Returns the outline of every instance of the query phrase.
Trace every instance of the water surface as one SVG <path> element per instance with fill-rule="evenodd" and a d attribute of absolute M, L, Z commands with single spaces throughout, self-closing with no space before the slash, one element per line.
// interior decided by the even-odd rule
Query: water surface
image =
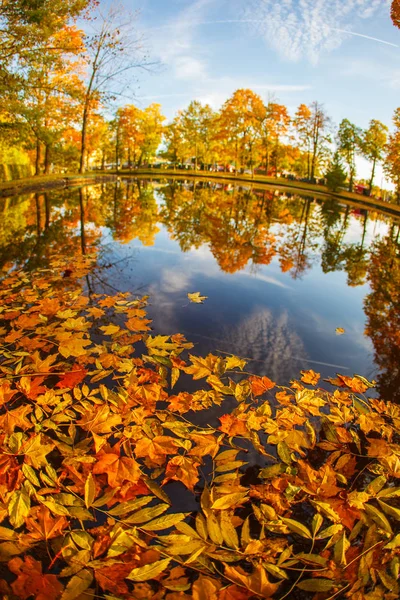
<path fill-rule="evenodd" d="M 59 253 L 73 258 L 76 254 L 98 251 L 100 267 L 87 281 L 89 293 L 118 290 L 150 295 L 150 313 L 156 333 L 183 333 L 193 342 L 197 353 L 232 352 L 249 359 L 249 371 L 266 375 L 285 385 L 303 369 L 313 368 L 327 378 L 338 372 L 349 375 L 355 373 L 378 380 L 381 394 L 388 399 L 395 398 L 399 385 L 399 345 L 397 337 L 388 335 L 394 329 L 390 314 L 396 312 L 392 290 L 398 270 L 399 223 L 391 217 L 346 205 L 337 201 L 277 190 L 260 190 L 212 182 L 157 181 L 131 179 L 79 188 L 4 199 L 0 229 L 0 267 L 5 271 L 16 267 L 33 268 L 46 265 L 51 257 Z M 209 298 L 201 305 L 189 303 L 187 293 L 198 291 Z M 346 329 L 344 335 L 335 334 L 338 327 Z M 378 258 L 384 267 L 376 268 Z"/>

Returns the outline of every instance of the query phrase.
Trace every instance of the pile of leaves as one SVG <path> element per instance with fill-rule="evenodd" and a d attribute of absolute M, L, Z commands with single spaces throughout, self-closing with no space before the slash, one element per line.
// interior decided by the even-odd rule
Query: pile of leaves
<path fill-rule="evenodd" d="M 399 597 L 400 539 L 400 487 L 396 487 L 400 472 L 400 407 L 364 396 L 371 384 L 360 376 L 331 379 L 332 392 L 318 388 L 319 375 L 309 370 L 287 388 L 245 371 L 245 361 L 235 356 L 209 355 L 205 358 L 190 354 L 191 344 L 179 333 L 169 337 L 152 334 L 146 312 L 146 298 L 84 294 L 81 279 L 93 265 L 83 258 L 71 267 L 60 261 L 36 273 L 12 272 L 1 283 L 0 321 L 0 592 L 3 599 L 74 600 L 101 599 L 238 600 L 265 598 L 338 598 L 394 600 Z M 184 490 L 198 500 L 196 511 L 177 512 L 171 500 L 172 490 Z M 205 410 L 201 424 L 211 422 L 216 409 L 220 416 L 213 425 L 199 425 L 199 417 Z"/>

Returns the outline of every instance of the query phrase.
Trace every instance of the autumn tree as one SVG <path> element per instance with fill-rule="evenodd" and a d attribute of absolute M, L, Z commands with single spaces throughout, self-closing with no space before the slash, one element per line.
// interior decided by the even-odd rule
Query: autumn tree
<path fill-rule="evenodd" d="M 209 105 L 203 105 L 196 100 L 191 102 L 187 108 L 182 111 L 180 115 L 182 130 L 182 134 L 186 142 L 186 146 L 191 155 L 194 160 L 195 169 L 197 169 L 199 158 L 204 162 L 206 161 L 211 141 L 211 123 L 214 115 L 213 111 Z"/>
<path fill-rule="evenodd" d="M 343 119 L 340 124 L 337 135 L 338 151 L 345 161 L 348 169 L 349 191 L 352 192 L 353 190 L 354 179 L 356 174 L 356 157 L 361 145 L 361 129 L 352 123 L 347 119 Z"/>
<path fill-rule="evenodd" d="M 371 290 L 364 302 L 367 323 L 366 332 L 373 342 L 375 353 L 375 359 L 381 371 L 378 377 L 379 390 L 383 397 L 390 399 L 394 402 L 399 402 L 400 398 L 400 286 L 400 272 L 399 245 L 395 235 L 389 234 L 386 239 L 379 240 L 374 244 L 370 260 L 368 262 L 368 279 Z M 397 226 L 397 238 L 400 233 Z"/>
<path fill-rule="evenodd" d="M 166 118 L 161 111 L 161 104 L 153 103 L 141 112 L 139 118 L 140 131 L 142 138 L 142 142 L 140 148 L 140 152 L 138 160 L 138 165 L 149 161 L 155 157 L 157 150 L 161 143 L 164 129 L 164 125 L 163 124 Z"/>
<path fill-rule="evenodd" d="M 329 132 L 330 120 L 322 105 L 315 101 L 309 106 L 302 104 L 298 107 L 293 122 L 300 144 L 301 149 L 307 154 L 307 178 L 313 180 L 317 172 L 319 164 L 326 155 L 327 147 L 327 143 L 330 142 Z"/>
<path fill-rule="evenodd" d="M 397 198 L 398 202 L 400 202 L 400 108 L 396 109 L 393 117 L 394 131 L 389 136 L 386 148 L 386 154 L 384 168 L 386 172 L 396 186 Z"/>
<path fill-rule="evenodd" d="M 233 158 L 235 163 L 235 171 L 238 172 L 242 164 L 250 166 L 253 173 L 256 155 L 256 147 L 259 136 L 260 124 L 260 120 L 265 111 L 265 107 L 262 98 L 249 89 L 239 89 L 234 93 L 232 97 L 225 102 L 220 113 L 219 122 L 219 135 L 229 141 Z"/>
<path fill-rule="evenodd" d="M 369 128 L 363 132 L 361 143 L 361 149 L 364 157 L 372 163 L 372 170 L 369 182 L 369 191 L 371 194 L 375 175 L 376 166 L 383 158 L 388 136 L 388 127 L 379 121 L 372 118 L 369 125 Z"/>
<path fill-rule="evenodd" d="M 177 163 L 184 161 L 189 152 L 188 151 L 187 141 L 184 134 L 184 129 L 182 121 L 182 111 L 178 111 L 172 122 L 167 125 L 164 129 L 164 139 L 166 148 L 162 153 L 163 156 L 172 162 L 175 168 Z"/>
<path fill-rule="evenodd" d="M 24 60 L 25 65 L 31 61 L 35 63 L 40 57 L 44 46 L 48 45 L 49 40 L 74 19 L 95 3 L 90 0 L 43 0 L 31 2 L 24 0 L 1 0 L 0 36 L 0 85 L 8 88 L 10 84 L 16 85 L 21 83 L 20 61 Z"/>
<path fill-rule="evenodd" d="M 141 126 L 142 110 L 132 104 L 119 108 L 117 112 L 117 118 L 119 121 L 120 127 L 121 143 L 128 162 L 128 167 L 131 168 L 137 163 L 137 159 L 143 142 L 143 129 Z"/>
<path fill-rule="evenodd" d="M 395 26 L 400 29 L 400 1 L 398 0 L 392 0 L 391 9 L 391 15 L 392 21 Z"/>
<path fill-rule="evenodd" d="M 99 104 L 110 101 L 128 88 L 132 81 L 132 72 L 137 69 L 146 67 L 149 63 L 144 53 L 141 39 L 135 35 L 132 25 L 132 18 L 122 12 L 120 8 L 111 8 L 105 16 L 99 13 L 95 21 L 96 31 L 91 35 L 85 36 L 85 44 L 86 48 L 85 59 L 87 72 L 82 102 L 80 166 L 79 170 L 81 174 L 85 171 L 87 159 L 87 135 L 89 122 Z"/>
<path fill-rule="evenodd" d="M 265 167 L 267 174 L 270 166 L 272 152 L 274 155 L 274 169 L 276 174 L 278 170 L 278 161 L 281 139 L 288 131 L 290 120 L 289 114 L 286 106 L 277 103 L 270 100 L 267 105 L 261 111 L 257 111 L 255 117 L 259 119 L 260 125 L 260 129 L 259 133 L 263 150 L 263 156 Z"/>

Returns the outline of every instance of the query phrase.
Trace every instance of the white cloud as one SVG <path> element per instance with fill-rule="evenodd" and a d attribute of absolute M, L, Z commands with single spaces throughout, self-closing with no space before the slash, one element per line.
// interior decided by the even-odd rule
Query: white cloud
<path fill-rule="evenodd" d="M 204 12 L 207 8 L 213 4 L 213 0 L 195 0 L 178 15 L 164 26 L 147 30 L 154 34 L 153 52 L 159 55 L 161 62 L 172 69 L 175 76 L 180 79 L 191 79 L 199 77 L 205 77 L 207 73 L 206 63 L 201 56 L 201 51 L 195 47 L 194 38 L 197 24 L 202 20 Z"/>
<path fill-rule="evenodd" d="M 245 17 L 249 19 L 258 19 L 252 24 L 256 31 L 264 37 L 269 45 L 285 58 L 294 61 L 306 58 L 314 64 L 318 62 L 320 55 L 340 47 L 346 36 L 355 34 L 351 25 L 358 19 L 367 19 L 372 17 L 380 10 L 386 10 L 390 0 L 252 0 L 250 7 L 245 10 Z"/>
<path fill-rule="evenodd" d="M 190 286 L 190 276 L 182 271 L 180 272 L 173 269 L 164 269 L 162 273 L 162 277 L 160 283 L 160 290 L 165 293 L 170 294 L 188 290 Z"/>
<path fill-rule="evenodd" d="M 175 60 L 174 66 L 176 73 L 176 77 L 179 79 L 192 79 L 207 78 L 207 70 L 205 62 L 196 58 L 189 56 L 178 56 Z"/>

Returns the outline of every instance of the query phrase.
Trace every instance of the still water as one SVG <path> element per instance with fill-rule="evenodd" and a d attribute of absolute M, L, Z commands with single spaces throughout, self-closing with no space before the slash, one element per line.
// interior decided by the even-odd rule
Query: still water
<path fill-rule="evenodd" d="M 355 208 L 331 199 L 324 200 L 278 190 L 261 190 L 212 182 L 156 181 L 129 179 L 2 200 L 0 231 L 0 272 L 15 268 L 33 269 L 47 264 L 51 257 L 60 253 L 71 258 L 80 253 L 98 252 L 100 266 L 87 281 L 89 293 L 123 291 L 150 296 L 150 313 L 155 331 L 160 334 L 182 333 L 195 344 L 195 353 L 232 352 L 249 359 L 249 369 L 285 385 L 303 369 L 313 369 L 328 378 L 338 372 L 348 375 L 355 373 L 378 380 L 379 393 L 386 399 L 399 398 L 400 327 L 399 302 L 400 272 L 398 254 L 399 222 L 385 214 Z M 201 305 L 189 303 L 186 293 L 198 291 L 209 298 Z M 337 335 L 336 328 L 344 328 L 345 334 Z"/>

